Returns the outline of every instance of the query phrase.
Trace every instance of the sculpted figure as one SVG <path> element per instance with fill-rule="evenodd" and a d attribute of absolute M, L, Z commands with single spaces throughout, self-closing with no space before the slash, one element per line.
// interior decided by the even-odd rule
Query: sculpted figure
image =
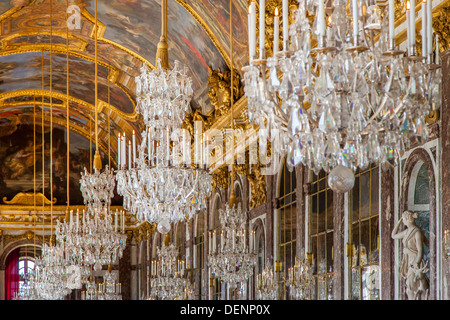
<path fill-rule="evenodd" d="M 402 240 L 403 248 L 403 255 L 400 270 L 401 276 L 406 279 L 407 292 L 408 300 L 427 300 L 429 295 L 429 280 L 425 273 L 428 271 L 427 266 L 423 258 L 424 245 L 428 245 L 428 240 L 415 222 L 415 218 L 419 217 L 417 213 L 409 211 L 404 211 L 401 218 L 397 223 L 392 232 L 391 236 L 393 239 Z M 402 221 L 406 228 L 404 231 L 398 231 Z"/>

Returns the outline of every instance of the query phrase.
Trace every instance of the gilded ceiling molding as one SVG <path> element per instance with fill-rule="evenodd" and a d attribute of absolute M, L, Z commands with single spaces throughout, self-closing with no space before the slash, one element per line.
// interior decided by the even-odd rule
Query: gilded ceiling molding
<path fill-rule="evenodd" d="M 193 18 L 197 21 L 207 34 L 211 40 L 222 56 L 227 65 L 230 70 L 232 65 L 234 65 L 231 61 L 230 57 L 226 52 L 224 48 L 221 45 L 217 38 L 214 34 L 211 29 L 198 13 L 189 5 L 184 1 L 186 0 L 176 0 L 188 13 L 192 15 Z"/>
<path fill-rule="evenodd" d="M 19 235 L 14 235 L 4 234 L 3 237 L 3 246 L 5 246 L 13 242 L 14 242 L 25 239 L 29 241 L 39 240 L 42 243 L 46 243 L 44 242 L 50 243 L 51 237 L 52 239 L 52 243 L 54 243 L 56 239 L 56 235 L 50 236 L 42 236 L 38 235 L 31 231 L 28 231 L 24 233 Z"/>
<path fill-rule="evenodd" d="M 52 49 L 50 44 L 32 44 L 28 45 L 24 44 L 18 48 L 14 47 L 7 50 L 0 50 L 0 56 L 7 56 L 17 54 L 27 53 L 32 52 L 49 52 L 63 54 L 67 55 L 67 52 L 71 56 L 77 57 L 94 63 L 95 59 L 85 54 L 71 50 L 67 51 L 66 45 L 57 44 L 53 44 Z M 115 71 L 119 72 L 119 70 L 114 66 L 100 60 L 98 60 L 97 63 L 102 66 Z"/>
<path fill-rule="evenodd" d="M 100 21 L 98 21 L 98 25 L 97 40 L 111 45 L 119 49 L 136 58 L 147 65 L 150 69 L 155 69 L 155 66 L 146 59 L 135 52 L 111 40 L 104 38 L 104 34 L 106 30 L 106 26 Z M 95 17 L 92 16 L 86 8 L 82 8 L 80 14 L 90 22 L 95 25 Z M 93 39 L 95 38 L 94 27 L 92 29 L 90 37 Z"/>
<path fill-rule="evenodd" d="M 24 96 L 40 96 L 51 97 L 56 98 L 63 101 L 67 101 L 67 95 L 64 93 L 59 93 L 59 92 L 37 89 L 27 89 L 25 90 L 19 90 L 1 93 L 0 94 L 0 106 L 6 103 L 3 100 L 15 97 Z M 131 114 L 126 113 L 118 109 L 112 105 L 102 100 L 98 100 L 98 108 L 102 109 L 106 107 L 126 120 L 134 122 L 138 119 L 138 115 L 135 111 Z M 84 106 L 92 110 L 95 110 L 94 105 L 90 104 L 83 100 L 70 96 L 69 97 L 69 102 L 73 102 Z"/>
<path fill-rule="evenodd" d="M 77 36 L 73 35 L 73 33 L 69 33 L 58 31 L 54 31 L 51 33 L 47 31 L 35 31 L 31 32 L 17 32 L 13 34 L 3 37 L 0 41 L 3 49 L 7 50 L 19 46 L 23 46 L 27 44 L 15 43 L 9 43 L 17 38 L 27 36 L 35 36 L 46 35 L 54 37 L 60 37 L 64 39 L 68 39 L 72 40 L 69 44 L 69 48 L 72 47 L 80 51 L 85 51 L 89 43 L 85 40 Z M 73 40 L 77 40 L 78 46 L 74 45 Z M 60 44 L 56 44 L 56 43 L 52 46 L 58 46 L 56 45 L 63 46 Z"/>

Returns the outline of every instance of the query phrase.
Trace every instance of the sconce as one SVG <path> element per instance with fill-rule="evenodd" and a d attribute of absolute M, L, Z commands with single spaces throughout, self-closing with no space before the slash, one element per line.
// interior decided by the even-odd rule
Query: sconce
<path fill-rule="evenodd" d="M 282 264 L 282 262 L 280 261 L 275 261 L 274 266 L 275 272 L 281 272 Z"/>

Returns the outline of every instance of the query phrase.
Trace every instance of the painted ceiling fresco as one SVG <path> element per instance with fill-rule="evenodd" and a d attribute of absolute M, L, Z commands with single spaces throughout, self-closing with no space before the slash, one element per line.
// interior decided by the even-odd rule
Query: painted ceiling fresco
<path fill-rule="evenodd" d="M 69 204 L 83 204 L 83 200 L 79 186 L 81 175 L 85 168 L 89 171 L 93 156 L 90 150 L 90 145 L 95 151 L 95 144 L 91 144 L 86 137 L 71 131 L 69 138 L 69 170 L 67 170 L 67 129 L 56 122 L 50 127 L 47 122 L 42 126 L 39 117 L 36 122 L 30 121 L 31 117 L 26 117 L 22 111 L 15 109 L 0 113 L 0 161 L 4 164 L 0 170 L 0 199 L 8 201 L 20 192 L 42 192 L 49 200 L 52 195 L 56 205 L 67 205 L 67 178 L 69 178 Z M 108 164 L 108 159 L 104 151 L 100 150 L 103 164 Z M 50 157 L 50 131 L 53 143 Z M 50 163 L 54 169 L 50 173 Z M 51 184 L 54 191 L 49 190 Z"/>
<path fill-rule="evenodd" d="M 44 121 L 44 128 L 48 127 L 51 107 L 56 131 L 63 142 L 68 102 L 71 136 L 78 146 L 70 147 L 74 155 L 85 154 L 92 146 L 94 128 L 95 82 L 95 19 L 94 0 L 69 0 L 69 5 L 75 5 L 80 8 L 80 26 L 69 30 L 66 23 L 68 17 L 66 0 L 0 0 L 0 140 L 0 159 L 11 161 L 26 151 L 28 138 L 10 150 L 17 138 L 30 136 L 30 127 L 36 112 L 38 121 Z M 161 0 L 97 0 L 99 28 L 97 34 L 99 146 L 106 158 L 104 164 L 110 162 L 115 165 L 118 133 L 125 132 L 129 137 L 133 131 L 140 132 L 143 126 L 135 112 L 135 78 L 144 63 L 154 68 L 157 45 L 161 34 Z M 168 28 L 169 62 L 172 66 L 175 59 L 187 65 L 193 83 L 194 95 L 191 106 L 205 113 L 212 109 L 207 93 L 210 68 L 228 70 L 230 65 L 230 41 L 229 0 L 168 0 Z M 233 0 L 233 63 L 238 71 L 246 64 L 247 18 L 247 0 Z M 11 196 L 19 186 L 5 166 L 2 172 L 1 184 L 9 193 L 0 196 Z M 19 173 L 21 179 L 29 179 L 30 166 Z M 69 93 L 67 96 L 67 79 L 69 83 Z M 16 162 L 17 169 L 24 166 Z M 90 162 L 86 158 L 81 163 Z"/>

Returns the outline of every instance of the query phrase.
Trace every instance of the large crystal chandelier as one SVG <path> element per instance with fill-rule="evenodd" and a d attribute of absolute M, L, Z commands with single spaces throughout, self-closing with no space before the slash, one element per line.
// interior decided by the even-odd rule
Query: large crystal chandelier
<path fill-rule="evenodd" d="M 261 273 L 256 276 L 256 299 L 261 300 L 276 300 L 278 296 L 278 284 L 277 280 L 273 271 L 273 267 L 269 266 L 266 266 Z"/>
<path fill-rule="evenodd" d="M 274 55 L 266 59 L 264 44 L 264 0 L 260 4 L 259 57 L 255 57 L 255 2 L 251 3 L 249 17 L 250 64 L 244 68 L 245 95 L 248 99 L 248 113 L 250 123 L 258 125 L 262 139 L 273 139 L 276 135 L 281 143 L 272 147 L 272 151 L 281 156 L 287 153 L 287 165 L 291 168 L 301 162 L 317 173 L 322 169 L 327 172 L 337 169 L 329 175 L 330 187 L 339 192 L 347 192 L 353 185 L 353 172 L 358 168 L 366 168 L 370 163 L 381 164 L 388 162 L 395 165 L 399 158 L 414 140 L 421 143 L 427 139 L 426 116 L 440 108 L 441 102 L 440 97 L 441 71 L 433 51 L 431 0 L 422 3 L 422 56 L 417 54 L 415 35 L 415 1 L 407 2 L 407 27 L 408 35 L 406 51 L 399 50 L 395 43 L 394 24 L 394 0 L 389 0 L 388 4 L 369 0 L 329 0 L 301 0 L 292 15 L 294 22 L 288 26 L 288 0 L 283 0 L 283 48 L 279 52 L 278 15 L 274 20 Z"/>
<path fill-rule="evenodd" d="M 193 291 L 189 280 L 185 276 L 185 266 L 184 261 L 179 260 L 177 257 L 177 249 L 173 244 L 167 245 L 164 243 L 162 247 L 157 247 L 157 258 L 151 261 L 150 276 L 150 298 L 160 300 L 190 300 L 193 296 Z"/>
<path fill-rule="evenodd" d="M 78 209 L 75 215 L 72 209 L 68 214 L 68 218 L 63 222 L 57 221 L 56 232 L 56 236 L 58 240 L 64 243 L 66 257 L 70 264 L 79 266 L 82 278 L 88 278 L 91 266 L 97 271 L 102 269 L 102 265 L 107 265 L 116 263 L 121 257 L 126 244 L 125 223 L 125 213 L 122 211 L 111 211 L 110 205 L 115 185 L 114 176 L 107 166 L 102 173 L 97 168 L 92 174 L 87 172 L 86 167 L 84 173 L 81 172 L 80 187 L 86 208 L 80 213 Z"/>
<path fill-rule="evenodd" d="M 192 95 L 191 79 L 187 74 L 187 67 L 181 68 L 179 62 L 175 61 L 173 69 L 169 69 L 166 36 L 166 18 L 167 2 L 162 0 L 163 34 L 158 47 L 156 69 L 150 70 L 144 63 L 140 75 L 136 77 L 137 113 L 141 115 L 146 128 L 141 134 L 141 142 L 137 147 L 135 133 L 128 142 L 128 148 L 125 134 L 120 137 L 118 142 L 119 150 L 118 154 L 117 189 L 118 193 L 123 196 L 124 208 L 134 214 L 140 222 L 158 223 L 162 222 L 171 223 L 188 220 L 199 210 L 206 207 L 205 198 L 210 192 L 212 187 L 212 179 L 204 165 L 195 168 L 191 167 L 190 146 L 190 137 L 182 133 L 181 126 L 185 115 L 190 109 L 189 105 Z"/>
<path fill-rule="evenodd" d="M 289 292 L 291 299 L 302 300 L 310 299 L 311 292 L 313 281 L 312 269 L 311 265 L 308 260 L 302 260 L 298 261 L 296 257 L 294 266 L 288 269 L 288 277 L 286 283 L 289 288 Z"/>
<path fill-rule="evenodd" d="M 239 283 L 248 279 L 253 275 L 253 269 L 256 263 L 256 259 L 254 233 L 249 233 L 247 229 L 248 225 L 247 213 L 241 209 L 240 202 L 236 207 L 234 204 L 234 190 L 230 205 L 226 204 L 225 210 L 219 209 L 219 215 L 221 227 L 220 242 L 218 242 L 216 233 L 210 234 L 210 242 L 208 258 L 208 263 L 212 274 L 221 280 L 228 283 Z M 251 234 L 251 241 L 248 235 Z M 246 240 L 250 240 L 248 245 Z"/>
<path fill-rule="evenodd" d="M 76 232 L 80 232 L 71 243 L 74 251 L 73 255 L 82 254 L 82 260 L 84 264 L 93 266 L 94 270 L 101 270 L 102 265 L 116 264 L 121 257 L 126 244 L 125 221 L 125 212 L 116 210 L 115 212 L 110 209 L 111 200 L 115 185 L 114 176 L 107 166 L 102 173 L 97 169 L 92 173 L 88 173 L 86 169 L 80 180 L 80 189 L 82 193 L 86 207 L 81 218 L 81 226 L 78 225 L 79 220 L 77 211 L 77 224 L 72 226 Z M 82 252 L 76 250 L 78 241 L 78 248 L 82 247 Z"/>

